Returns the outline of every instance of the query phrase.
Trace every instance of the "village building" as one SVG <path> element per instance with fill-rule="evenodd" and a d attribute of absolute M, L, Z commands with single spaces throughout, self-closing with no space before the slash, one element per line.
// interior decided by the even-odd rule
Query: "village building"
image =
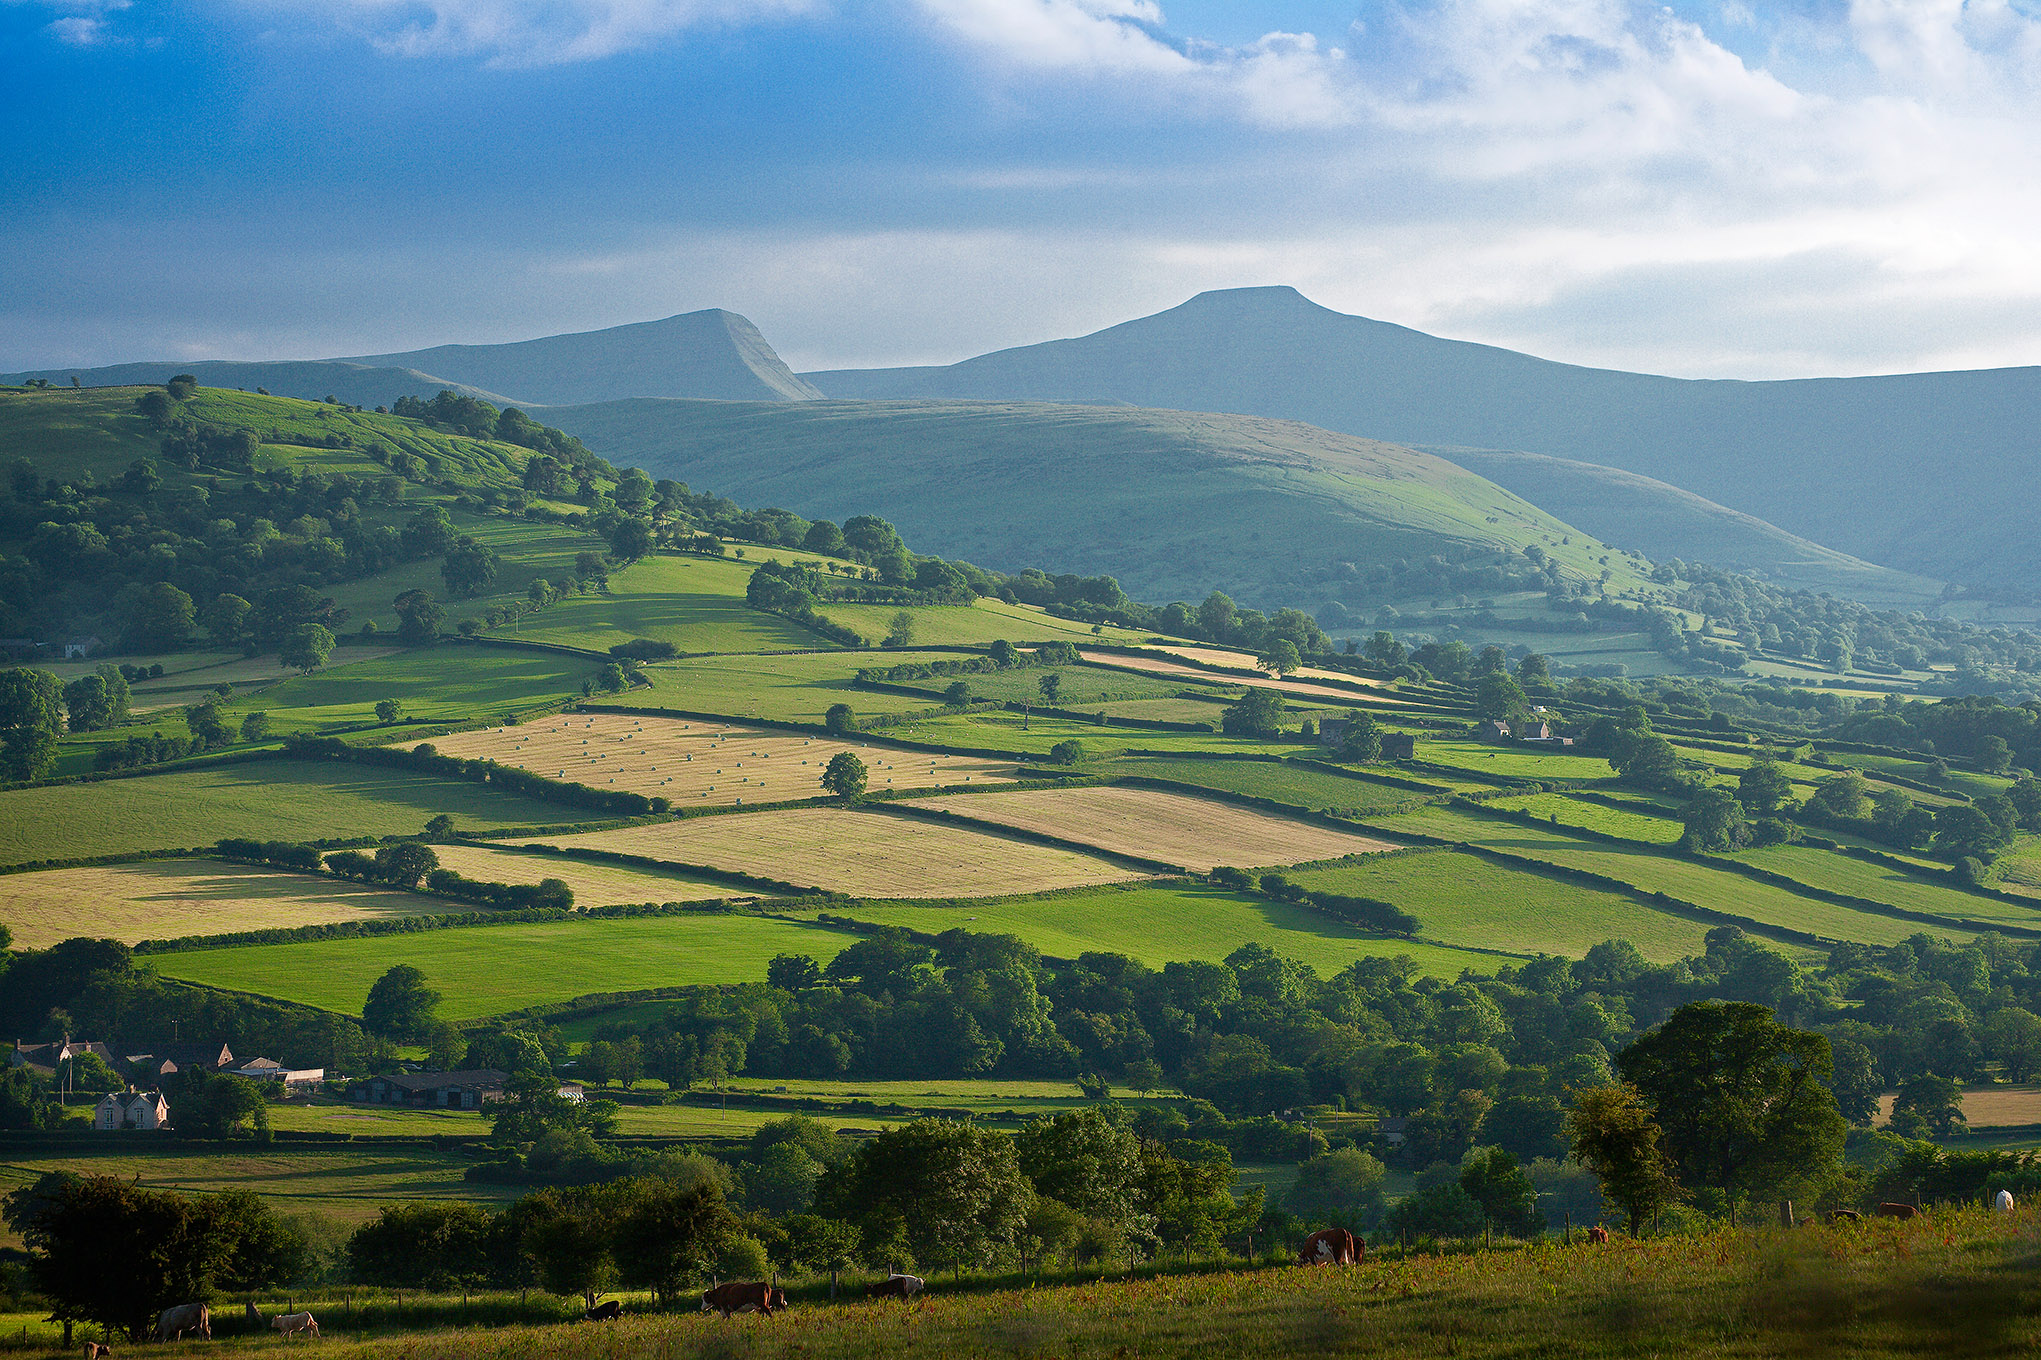
<path fill-rule="evenodd" d="M 27 1067 L 46 1077 L 54 1075 L 60 1064 L 87 1053 L 97 1056 L 111 1068 L 113 1064 L 112 1055 L 104 1044 L 96 1041 L 71 1041 L 68 1037 L 59 1042 L 34 1045 L 26 1045 L 17 1038 L 9 1055 L 9 1066 L 14 1067 Z"/>
<path fill-rule="evenodd" d="M 221 1042 L 176 1042 L 155 1045 L 150 1051 L 127 1054 L 124 1060 L 131 1074 L 139 1081 L 160 1081 L 188 1069 L 197 1068 L 216 1072 L 230 1069 L 234 1062 L 234 1056 L 229 1046 Z"/>
<path fill-rule="evenodd" d="M 251 1080 L 280 1083 L 287 1093 L 314 1090 L 325 1078 L 325 1069 L 292 1069 L 275 1060 L 264 1057 L 245 1061 L 233 1068 L 231 1074 Z"/>
<path fill-rule="evenodd" d="M 1509 740 L 1513 734 L 1510 724 L 1497 720 L 1491 719 L 1480 722 L 1475 729 L 1475 735 L 1484 740 Z"/>
<path fill-rule="evenodd" d="M 356 1084 L 353 1089 L 356 1099 L 369 1103 L 467 1109 L 473 1109 L 504 1099 L 508 1074 L 494 1069 L 424 1072 L 377 1076 Z"/>
<path fill-rule="evenodd" d="M 161 1130 L 169 1126 L 170 1112 L 168 1103 L 158 1090 L 138 1091 L 130 1090 L 105 1095 L 94 1110 L 93 1128 L 98 1131 L 116 1131 L 124 1129 Z"/>

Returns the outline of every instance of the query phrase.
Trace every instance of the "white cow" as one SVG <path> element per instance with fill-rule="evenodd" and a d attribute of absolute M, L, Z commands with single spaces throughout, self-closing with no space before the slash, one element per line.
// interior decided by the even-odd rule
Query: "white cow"
<path fill-rule="evenodd" d="M 2014 1198 L 2008 1190 L 2002 1189 L 1996 1193 L 1994 1201 L 1994 1209 L 1998 1212 L 2011 1212 L 2014 1207 Z"/>
<path fill-rule="evenodd" d="M 320 1334 L 318 1325 L 313 1315 L 309 1311 L 290 1314 L 279 1314 L 272 1321 L 272 1327 L 287 1338 L 297 1333 L 307 1333 L 314 1338 L 318 1338 Z"/>

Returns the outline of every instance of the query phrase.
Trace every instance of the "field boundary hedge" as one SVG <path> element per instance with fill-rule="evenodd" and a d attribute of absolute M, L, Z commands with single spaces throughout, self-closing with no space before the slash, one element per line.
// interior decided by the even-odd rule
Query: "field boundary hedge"
<path fill-rule="evenodd" d="M 869 804 L 870 810 L 921 820 L 960 825 L 996 836 L 1077 852 L 1147 872 L 1186 875 L 1192 872 L 1185 866 L 1164 861 L 1107 850 L 1097 846 L 1048 833 L 1035 831 L 940 808 L 928 808 L 892 803 Z"/>
<path fill-rule="evenodd" d="M 937 744 L 896 737 L 879 736 L 864 729 L 839 735 L 818 724 L 805 724 L 787 720 L 760 718 L 734 718 L 729 715 L 666 707 L 654 708 L 583 702 L 576 711 L 623 715 L 685 718 L 690 720 L 723 723 L 737 727 L 752 727 L 785 731 L 811 737 L 819 736 L 845 743 L 864 740 L 903 750 L 976 756 L 980 758 L 1011 761 L 1021 764 L 1044 759 L 1042 755 L 997 749 Z"/>
<path fill-rule="evenodd" d="M 560 858 L 682 873 L 733 886 L 746 887 L 782 896 L 831 896 L 826 890 L 733 870 L 660 859 L 649 856 L 577 846 L 564 847 L 524 841 L 514 846 L 493 846 L 500 849 L 554 856 Z"/>

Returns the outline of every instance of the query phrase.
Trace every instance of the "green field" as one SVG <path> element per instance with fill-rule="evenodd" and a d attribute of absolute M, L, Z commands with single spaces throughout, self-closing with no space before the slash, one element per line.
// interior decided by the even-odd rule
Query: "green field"
<path fill-rule="evenodd" d="M 1818 901 L 1711 866 L 1653 852 L 1645 847 L 1616 846 L 1581 840 L 1558 831 L 1520 825 L 1452 808 L 1428 807 L 1415 812 L 1376 819 L 1371 824 L 1389 833 L 1416 832 L 1460 841 L 1611 877 L 1641 890 L 1662 892 L 1687 902 L 1748 918 L 1758 923 L 1814 933 L 1824 938 L 1878 944 L 1894 944 L 1922 932 L 1965 941 L 1975 933 L 1959 929 L 1934 927 Z"/>
<path fill-rule="evenodd" d="M 578 695 L 583 681 L 594 676 L 602 663 L 559 654 L 447 642 L 282 682 L 258 695 L 238 697 L 227 708 L 236 723 L 246 711 L 267 711 L 274 732 L 313 731 L 336 726 L 375 723 L 375 704 L 383 698 L 396 699 L 405 718 L 433 722 L 459 722 L 547 705 Z"/>
<path fill-rule="evenodd" d="M 1316 811 L 1340 813 L 1372 813 L 1401 807 L 1427 796 L 1416 791 L 1345 777 L 1291 763 L 1162 757 L 1125 756 L 1085 766 L 1087 773 L 1142 776 L 1266 798 Z"/>
<path fill-rule="evenodd" d="M 855 937 L 825 927 L 738 915 L 703 915 L 567 921 L 454 928 L 400 936 L 353 938 L 187 952 L 157 956 L 154 961 L 161 974 L 236 990 L 278 996 L 337 1012 L 357 1015 L 373 981 L 399 962 L 417 967 L 443 995 L 442 1012 L 448 1019 L 467 1019 L 594 994 L 694 984 L 763 980 L 768 960 L 782 952 L 806 953 L 826 962 Z"/>
<path fill-rule="evenodd" d="M 1289 872 L 1288 877 L 1312 890 L 1387 900 L 1420 919 L 1423 936 L 1446 944 L 1579 957 L 1595 945 L 1611 939 L 1626 939 L 1653 961 L 1664 962 L 1700 953 L 1709 925 L 1654 908 L 1637 897 L 1568 883 L 1532 870 L 1509 868 L 1468 853 L 1445 851 L 1372 857 L 1349 865 Z"/>
<path fill-rule="evenodd" d="M 967 714 L 940 714 L 885 729 L 884 735 L 931 744 L 976 747 L 1021 753 L 1046 754 L 1056 743 L 1073 738 L 1080 740 L 1087 760 L 1118 757 L 1131 749 L 1173 752 L 1240 752 L 1267 755 L 1323 754 L 1316 742 L 1293 738 L 1271 741 L 1206 733 L 1184 733 L 1105 726 L 1076 720 L 1025 715 L 1006 711 L 980 711 Z"/>
<path fill-rule="evenodd" d="M 721 657 L 688 659 L 646 667 L 650 689 L 634 689 L 618 701 L 651 713 L 664 709 L 820 724 L 828 708 L 841 701 L 863 716 L 916 712 L 939 705 L 941 701 L 854 688 L 852 682 L 859 667 L 955 659 L 958 652 L 909 652 L 891 653 L 843 652 L 803 655 Z"/>
<path fill-rule="evenodd" d="M 1478 777 L 1484 776 L 1575 781 L 1613 780 L 1615 771 L 1601 758 L 1513 745 L 1493 745 L 1469 739 L 1448 739 L 1420 731 L 1415 750 L 1417 760 L 1464 769 Z"/>
<path fill-rule="evenodd" d="M 983 646 L 1002 639 L 1021 644 L 1044 641 L 1142 645 L 1151 635 L 1108 625 L 1096 632 L 1090 624 L 1055 617 L 1036 607 L 982 598 L 967 606 L 926 606 L 907 609 L 913 620 L 912 644 Z M 894 616 L 901 611 L 896 605 L 832 603 L 820 607 L 823 616 L 856 630 L 874 645 L 889 636 Z M 752 549 L 763 556 L 766 550 Z"/>
<path fill-rule="evenodd" d="M 747 607 L 745 589 L 756 564 L 701 556 L 650 556 L 612 574 L 608 594 L 594 593 L 567 598 L 549 606 L 499 634 L 606 651 L 610 646 L 641 637 L 673 643 L 682 653 L 775 651 L 793 649 L 831 649 L 837 645 L 819 634 L 780 617 Z"/>
<path fill-rule="evenodd" d="M 1650 815 L 1644 812 L 1613 808 L 1554 792 L 1489 800 L 1483 805 L 1527 812 L 1541 818 L 1555 818 L 1558 825 L 1571 828 L 1585 828 L 1646 843 L 1670 845 L 1680 841 L 1685 826 L 1670 818 Z"/>
<path fill-rule="evenodd" d="M 1059 678 L 1058 707 L 1091 709 L 1102 704 L 1139 700 L 1170 700 L 1188 688 L 1233 697 L 1236 688 L 1207 687 L 1183 678 L 1140 674 L 1079 663 L 1073 666 L 1029 667 L 956 677 L 969 685 L 974 698 L 1041 704 L 1040 678 L 1053 671 Z M 907 682 L 940 691 L 952 681 L 948 676 Z M 1204 720 L 1217 723 L 1220 711 L 1218 706 L 1198 705 Z M 888 664 L 883 653 L 867 663 L 876 667 Z"/>
<path fill-rule="evenodd" d="M 1956 920 L 1979 921 L 2041 929 L 2041 907 L 2029 908 L 1923 879 L 1898 870 L 1813 847 L 1794 845 L 1742 851 L 1734 857 L 1810 885 Z"/>
<path fill-rule="evenodd" d="M 1074 958 L 1085 952 L 1121 953 L 1156 969 L 1173 960 L 1220 960 L 1252 940 L 1330 976 L 1360 958 L 1409 956 L 1425 974 L 1454 979 L 1465 969 L 1492 974 L 1506 959 L 1364 933 L 1303 907 L 1201 886 L 1158 886 L 1061 894 L 1034 898 L 1008 898 L 941 906 L 862 902 L 834 909 L 835 914 L 932 933 L 956 927 L 1018 936 L 1052 957 Z"/>
<path fill-rule="evenodd" d="M 0 792 L 0 865 L 209 846 L 224 838 L 311 840 L 414 833 L 439 812 L 453 815 L 463 829 L 511 828 L 562 824 L 588 818 L 588 814 L 564 806 L 495 793 L 465 781 L 343 764 L 315 764 L 268 759 L 155 775 Z"/>

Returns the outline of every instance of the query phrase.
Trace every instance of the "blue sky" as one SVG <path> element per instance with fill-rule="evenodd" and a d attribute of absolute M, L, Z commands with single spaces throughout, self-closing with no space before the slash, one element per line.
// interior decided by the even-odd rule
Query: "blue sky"
<path fill-rule="evenodd" d="M 0 113 L 10 134 L 0 185 L 0 369 L 166 357 L 309 357 L 525 337 L 721 306 L 750 315 L 797 368 L 936 361 L 1094 328 L 1172 305 L 1205 288 L 1288 282 L 1327 306 L 1578 362 L 1701 376 L 1763 377 L 2041 362 L 2041 20 L 2027 0 L 1684 0 L 1670 6 L 1607 0 L 193 0 L 0 0 Z"/>

